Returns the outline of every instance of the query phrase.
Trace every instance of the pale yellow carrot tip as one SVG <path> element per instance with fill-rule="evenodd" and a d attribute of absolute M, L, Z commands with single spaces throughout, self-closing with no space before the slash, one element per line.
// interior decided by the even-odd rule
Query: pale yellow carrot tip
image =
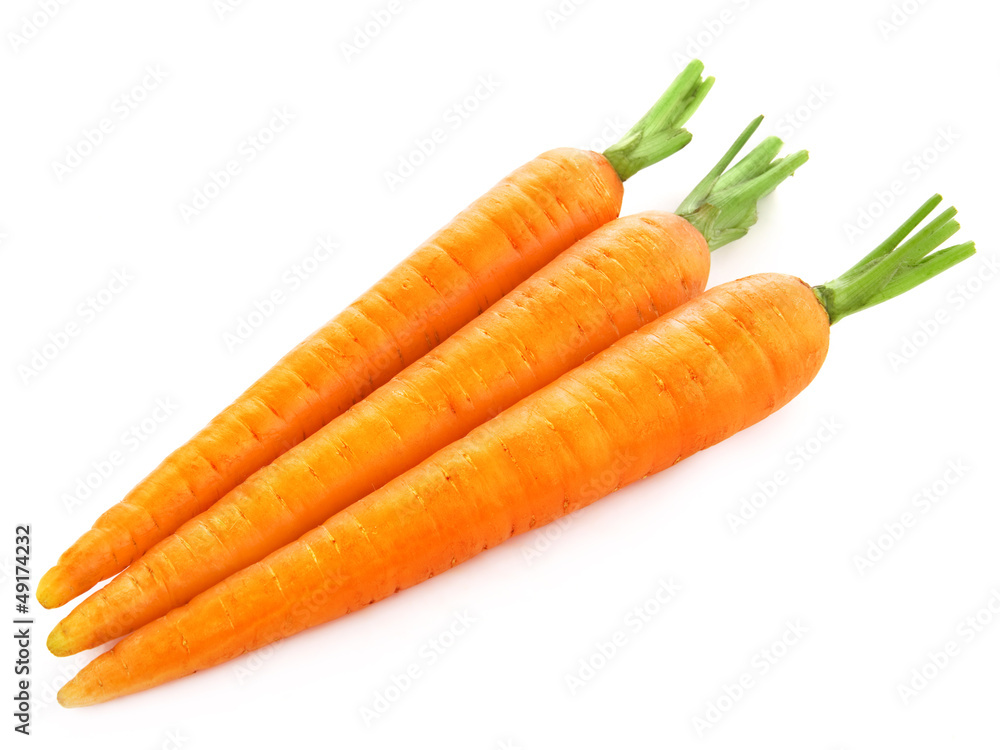
<path fill-rule="evenodd" d="M 88 695 L 86 690 L 81 687 L 82 683 L 76 677 L 59 690 L 57 694 L 57 700 L 60 705 L 65 708 L 85 707 L 102 701 L 96 698 L 92 695 Z"/>
<path fill-rule="evenodd" d="M 58 691 L 57 700 L 60 705 L 65 708 L 85 707 L 108 702 L 114 699 L 135 693 L 139 688 L 128 688 L 120 684 L 115 685 L 110 682 L 107 672 L 103 669 L 106 660 L 112 652 L 106 652 L 89 663 Z"/>
<path fill-rule="evenodd" d="M 87 610 L 81 605 L 75 609 L 55 626 L 48 637 L 47 646 L 52 654 L 62 657 L 69 656 L 95 647 L 127 633 L 125 631 L 118 633 L 110 632 L 104 637 L 95 639 L 93 622 L 86 615 Z"/>
<path fill-rule="evenodd" d="M 62 623 L 59 623 L 50 633 L 47 639 L 46 646 L 53 655 L 62 657 L 69 656 L 77 652 L 72 643 L 72 639 L 65 633 Z"/>
<path fill-rule="evenodd" d="M 46 609 L 51 609 L 61 606 L 74 598 L 77 594 L 65 573 L 62 565 L 56 565 L 46 572 L 39 581 L 36 594 L 37 601 Z"/>

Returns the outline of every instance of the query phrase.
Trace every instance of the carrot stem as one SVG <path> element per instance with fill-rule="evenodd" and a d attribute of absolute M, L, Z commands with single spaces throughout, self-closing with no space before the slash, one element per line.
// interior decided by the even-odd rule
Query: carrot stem
<path fill-rule="evenodd" d="M 960 229 L 960 225 L 954 218 L 957 212 L 954 206 L 945 210 L 910 238 L 906 239 L 920 223 L 924 221 L 942 201 L 941 195 L 935 195 L 926 202 L 879 246 L 839 277 L 827 283 L 814 287 L 814 292 L 827 311 L 832 324 L 846 316 L 884 302 L 913 288 L 975 254 L 974 242 L 966 242 L 933 252 Z"/>
<path fill-rule="evenodd" d="M 702 233 L 710 249 L 715 250 L 745 235 L 757 220 L 757 203 L 770 193 L 808 159 L 807 151 L 800 151 L 783 158 L 776 158 L 783 144 L 779 138 L 773 136 L 766 138 L 739 162 L 727 171 L 728 167 L 759 126 L 764 116 L 759 116 L 748 125 L 721 159 L 678 207 L 676 213 L 684 217 Z"/>
<path fill-rule="evenodd" d="M 714 77 L 702 78 L 703 64 L 694 59 L 677 77 L 650 110 L 616 143 L 603 152 L 622 181 L 678 151 L 689 143 L 692 136 L 682 125 L 690 118 L 707 95 L 715 81 Z"/>

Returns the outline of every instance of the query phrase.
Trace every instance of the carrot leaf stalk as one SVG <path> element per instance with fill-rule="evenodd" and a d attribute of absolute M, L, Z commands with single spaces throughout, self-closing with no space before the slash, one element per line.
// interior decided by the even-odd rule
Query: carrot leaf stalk
<path fill-rule="evenodd" d="M 758 116 L 744 130 L 722 158 L 679 206 L 676 213 L 686 219 L 702 233 L 710 249 L 714 250 L 744 236 L 757 220 L 757 203 L 808 160 L 808 152 L 800 151 L 783 158 L 776 158 L 783 144 L 779 138 L 773 136 L 766 138 L 738 163 L 727 171 L 728 167 L 759 126 L 764 116 Z"/>
<path fill-rule="evenodd" d="M 904 293 L 975 254 L 975 244 L 970 241 L 932 252 L 958 231 L 961 225 L 954 219 L 957 212 L 954 207 L 948 208 L 906 241 L 906 237 L 933 212 L 943 199 L 940 195 L 934 195 L 881 244 L 849 270 L 830 282 L 814 287 L 814 293 L 827 311 L 832 324 L 851 314 L 873 306 Z"/>
<path fill-rule="evenodd" d="M 707 95 L 715 81 L 714 77 L 702 78 L 703 64 L 694 59 L 677 77 L 650 110 L 616 143 L 603 152 L 623 182 L 638 172 L 677 152 L 689 143 L 692 136 L 682 125 L 686 123 Z"/>

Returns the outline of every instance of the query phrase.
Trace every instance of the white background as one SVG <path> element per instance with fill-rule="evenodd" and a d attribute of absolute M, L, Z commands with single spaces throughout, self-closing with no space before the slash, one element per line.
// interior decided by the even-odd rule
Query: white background
<path fill-rule="evenodd" d="M 759 271 L 783 271 L 822 283 L 851 265 L 934 191 L 959 207 L 963 239 L 977 239 L 980 255 L 914 292 L 835 326 L 826 367 L 805 393 L 765 423 L 583 511 L 561 529 L 540 529 L 376 606 L 283 643 L 273 650 L 104 707 L 64 711 L 51 698 L 85 658 L 55 659 L 43 641 L 61 614 L 34 607 L 32 738 L 33 747 L 262 747 L 283 741 L 329 747 L 522 748 L 640 746 L 883 748 L 996 745 L 1000 627 L 996 614 L 969 643 L 956 628 L 1000 587 L 997 490 L 997 280 L 974 281 L 996 258 L 997 5 L 985 2 L 909 2 L 894 16 L 892 2 L 654 2 L 594 0 L 579 5 L 538 2 L 403 1 L 387 26 L 348 61 L 342 48 L 385 2 L 246 3 L 221 18 L 210 0 L 157 5 L 120 2 L 67 3 L 26 45 L 11 39 L 45 3 L 11 0 L 0 14 L 3 104 L 0 195 L 4 415 L 3 612 L 13 612 L 13 528 L 30 521 L 34 580 L 97 516 L 297 342 L 342 308 L 435 229 L 514 167 L 551 146 L 588 146 L 642 114 L 679 69 L 678 55 L 698 53 L 719 83 L 689 125 L 696 138 L 686 150 L 628 182 L 624 211 L 674 207 L 753 115 L 767 114 L 762 130 L 812 152 L 811 161 L 767 202 L 750 237 L 717 253 L 711 284 Z M 295 119 L 195 220 L 185 224 L 178 208 L 268 120 L 273 107 L 287 107 Z M 325 234 L 340 246 L 244 344 L 229 352 L 223 337 L 306 256 Z M 500 85 L 403 184 L 390 191 L 385 177 L 482 77 Z M 36 376 L 25 382 L 18 371 L 122 267 L 135 279 Z M 69 512 L 63 496 L 116 448 L 126 459 L 90 498 Z M 97 149 L 60 182 L 52 167 L 104 116 L 115 125 Z M 951 639 L 960 653 L 907 704 L 897 688 Z M 726 521 L 746 497 L 781 470 L 791 477 L 737 534 Z M 906 510 L 917 517 L 914 526 L 863 574 L 855 558 Z M 619 628 L 628 642 L 575 694 L 566 681 Z M 360 712 L 413 663 L 422 676 L 370 726 Z M 420 650 L 465 610 L 478 620 L 431 666 Z M 700 737 L 694 723 L 747 671 L 755 684 Z M 625 619 L 671 577 L 681 591 L 636 633 Z M 114 102 L 158 64 L 168 75 L 125 120 Z M 809 630 L 765 675 L 754 656 L 778 639 L 790 620 Z M 121 436 L 152 413 L 158 397 L 178 406 L 134 451 Z M 924 514 L 914 498 L 943 477 L 950 460 L 970 467 Z M 859 236 L 848 236 L 861 211 L 876 215 Z M 933 336 L 922 335 L 920 322 L 946 315 Z M 12 666 L 3 666 L 3 695 L 13 690 Z M 875 202 L 899 181 L 887 211 Z M 801 447 L 810 461 L 797 465 L 787 455 Z M 921 347 L 892 363 L 914 337 Z M 979 290 L 958 309 L 963 289 Z"/>

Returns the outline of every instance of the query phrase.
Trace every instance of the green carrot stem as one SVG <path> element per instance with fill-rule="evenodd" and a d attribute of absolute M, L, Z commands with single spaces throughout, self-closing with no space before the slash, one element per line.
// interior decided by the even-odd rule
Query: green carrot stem
<path fill-rule="evenodd" d="M 702 79 L 703 64 L 695 59 L 681 72 L 651 109 L 615 144 L 603 152 L 618 174 L 622 181 L 678 151 L 690 142 L 691 134 L 681 126 L 686 123 L 707 95 L 715 80 L 711 77 Z"/>
<path fill-rule="evenodd" d="M 702 233 L 710 249 L 714 250 L 745 235 L 757 219 L 757 204 L 808 159 L 807 151 L 800 151 L 783 158 L 776 158 L 783 144 L 781 140 L 773 136 L 766 138 L 739 162 L 727 171 L 730 164 L 760 125 L 764 116 L 759 116 L 748 125 L 721 159 L 678 207 L 676 213 L 686 219 Z"/>
<path fill-rule="evenodd" d="M 960 226 L 954 218 L 958 211 L 953 207 L 945 210 L 910 238 L 906 239 L 933 211 L 942 201 L 941 195 L 935 195 L 926 202 L 881 244 L 846 272 L 830 282 L 814 287 L 814 292 L 827 311 L 832 324 L 849 315 L 888 300 L 913 288 L 975 254 L 974 242 L 967 242 L 932 252 L 957 232 Z"/>

